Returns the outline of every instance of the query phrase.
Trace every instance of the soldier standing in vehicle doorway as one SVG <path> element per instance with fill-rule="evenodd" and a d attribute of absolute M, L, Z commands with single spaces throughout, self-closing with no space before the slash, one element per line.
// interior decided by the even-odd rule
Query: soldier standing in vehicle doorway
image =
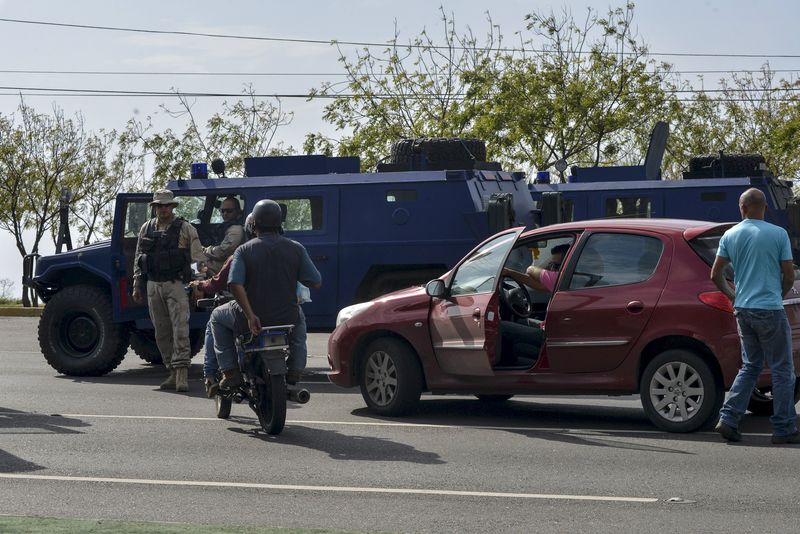
<path fill-rule="evenodd" d="M 196 229 L 184 219 L 175 217 L 174 210 L 178 203 L 170 190 L 160 190 L 155 192 L 150 206 L 155 208 L 156 217 L 145 223 L 139 232 L 134 264 L 133 300 L 140 305 L 144 301 L 142 290 L 146 283 L 147 300 L 149 314 L 154 326 L 157 345 L 169 374 L 168 378 L 160 385 L 160 389 L 174 389 L 178 391 L 188 391 L 188 368 L 191 358 L 189 334 L 189 300 L 185 287 L 192 277 L 191 263 L 204 257 Z"/>

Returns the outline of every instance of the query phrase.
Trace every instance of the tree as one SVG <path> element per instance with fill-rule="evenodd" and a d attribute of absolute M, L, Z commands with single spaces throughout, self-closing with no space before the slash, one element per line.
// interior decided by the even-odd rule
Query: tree
<path fill-rule="evenodd" d="M 401 44 L 398 29 L 381 54 L 375 54 L 368 47 L 356 52 L 355 60 L 350 60 L 338 44 L 339 60 L 345 71 L 346 81 L 342 84 L 327 83 L 311 91 L 311 98 L 334 97 L 326 107 L 322 118 L 344 134 L 336 140 L 317 133 L 307 135 L 303 151 L 361 157 L 363 168 L 371 168 L 388 154 L 392 142 L 405 137 L 455 137 L 472 135 L 475 118 L 490 95 L 491 87 L 469 91 L 472 72 L 495 72 L 501 60 L 502 37 L 496 34 L 498 29 L 487 15 L 488 31 L 482 44 L 469 27 L 461 35 L 457 32 L 454 19 L 439 8 L 444 28 L 443 45 L 438 45 L 426 29 L 406 44 Z"/>
<path fill-rule="evenodd" d="M 75 189 L 82 179 L 79 161 L 86 139 L 81 116 L 67 118 L 59 107 L 53 105 L 52 114 L 40 114 L 21 101 L 18 109 L 19 117 L 0 117 L 0 229 L 7 231 L 14 236 L 19 254 L 24 257 L 28 252 L 37 253 L 42 238 L 52 227 L 58 212 L 60 194 L 63 187 Z M 23 234 L 26 230 L 33 233 L 33 240 L 29 249 Z M 23 287 L 23 305 L 31 305 L 27 289 Z"/>
<path fill-rule="evenodd" d="M 580 24 L 566 9 L 560 15 L 535 12 L 525 16 L 533 36 L 523 41 L 524 51 L 521 56 L 508 55 L 497 79 L 477 78 L 475 86 L 489 85 L 492 89 L 486 112 L 477 118 L 476 129 L 480 136 L 490 141 L 490 150 L 496 157 L 513 165 L 548 170 L 558 159 L 585 166 L 629 163 L 642 158 L 640 145 L 628 142 L 632 136 L 650 128 L 666 111 L 670 99 L 662 87 L 670 76 L 671 66 L 648 59 L 646 47 L 633 31 L 634 5 L 628 4 L 623 8 L 612 9 L 603 18 L 590 8 Z"/>
<path fill-rule="evenodd" d="M 122 142 L 137 146 L 140 159 L 150 158 L 153 170 L 150 180 L 143 180 L 143 189 L 156 189 L 164 186 L 167 181 L 189 177 L 191 163 L 199 161 L 210 161 L 220 156 L 226 163 L 226 174 L 244 176 L 244 159 L 248 157 L 291 154 L 293 149 L 275 141 L 275 136 L 280 127 L 290 124 L 294 115 L 283 110 L 279 99 L 275 104 L 259 99 L 249 85 L 243 92 L 246 97 L 231 104 L 223 102 L 222 111 L 213 115 L 202 125 L 195 116 L 192 102 L 176 91 L 179 104 L 179 109 L 171 109 L 161 105 L 162 110 L 173 118 L 185 118 L 187 122 L 186 129 L 180 134 L 170 128 L 160 132 L 156 130 L 150 116 L 145 123 L 131 119 L 121 137 Z"/>

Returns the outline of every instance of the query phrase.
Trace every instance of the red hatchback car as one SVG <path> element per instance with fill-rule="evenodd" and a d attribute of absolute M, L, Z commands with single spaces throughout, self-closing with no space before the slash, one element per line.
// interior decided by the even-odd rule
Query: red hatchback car
<path fill-rule="evenodd" d="M 708 278 L 720 236 L 733 224 L 663 219 L 611 219 L 559 224 L 523 233 L 521 228 L 504 231 L 484 241 L 447 273 L 426 286 L 402 290 L 341 310 L 328 345 L 331 382 L 344 387 L 359 386 L 369 408 L 382 415 L 399 415 L 413 410 L 422 392 L 472 394 L 488 401 L 506 400 L 516 394 L 639 394 L 646 414 L 657 427 L 671 432 L 690 432 L 713 423 L 740 364 L 740 348 L 731 304 Z M 555 283 L 552 292 L 521 285 L 503 269 L 524 272 L 532 265 L 546 270 Z M 800 370 L 800 297 L 785 300 L 793 333 L 795 369 Z M 756 415 L 772 413 L 768 374 L 764 374 L 749 406 Z M 800 380 L 794 394 L 800 401 Z"/>

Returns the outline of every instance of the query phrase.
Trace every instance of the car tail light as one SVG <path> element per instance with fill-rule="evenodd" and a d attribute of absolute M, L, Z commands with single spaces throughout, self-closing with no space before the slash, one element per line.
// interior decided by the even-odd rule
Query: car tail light
<path fill-rule="evenodd" d="M 705 304 L 713 308 L 729 313 L 733 313 L 733 306 L 730 300 L 721 291 L 715 291 L 713 292 L 706 292 L 698 294 L 698 299 Z"/>

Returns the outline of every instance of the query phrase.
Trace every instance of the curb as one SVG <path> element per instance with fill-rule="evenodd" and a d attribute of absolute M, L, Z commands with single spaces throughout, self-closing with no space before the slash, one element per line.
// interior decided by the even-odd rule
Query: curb
<path fill-rule="evenodd" d="M 43 307 L 29 307 L 27 308 L 19 306 L 7 306 L 9 307 L 0 306 L 0 317 L 39 317 L 43 311 Z"/>

